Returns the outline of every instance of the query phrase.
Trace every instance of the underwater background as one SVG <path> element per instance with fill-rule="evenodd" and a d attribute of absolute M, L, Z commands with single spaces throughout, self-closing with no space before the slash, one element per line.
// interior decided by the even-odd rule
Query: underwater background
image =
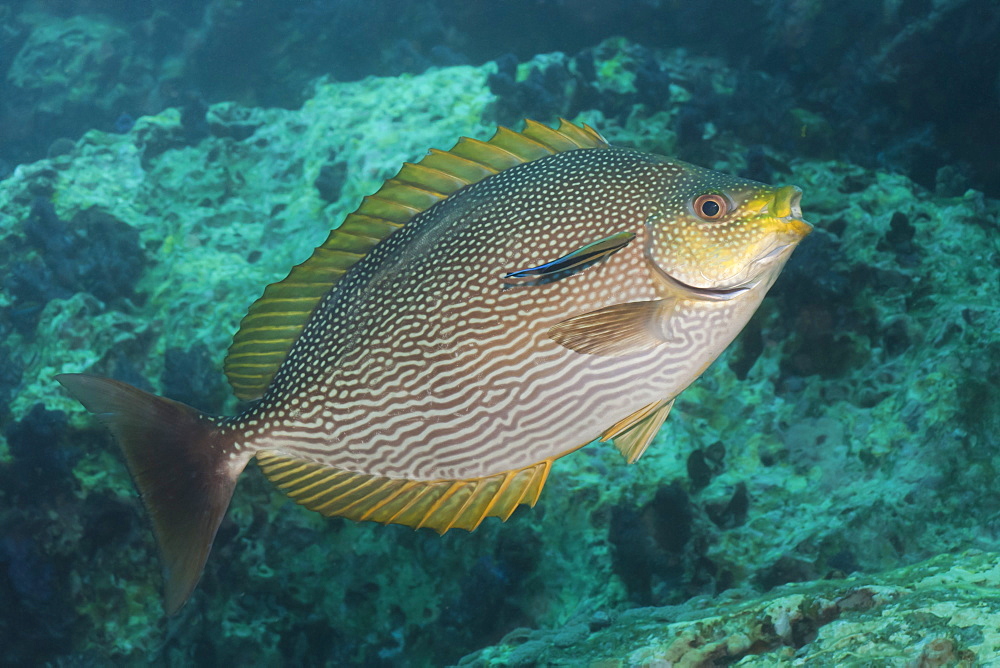
<path fill-rule="evenodd" d="M 986 665 L 1000 661 L 1000 8 L 993 0 L 558 1 L 234 0 L 137 2 L 12 0 L 0 11 L 0 664 L 79 666 L 122 664 L 187 665 L 634 665 Z M 111 376 L 212 412 L 236 409 L 221 361 L 242 315 L 267 284 L 280 279 L 404 162 L 528 117 L 553 125 L 559 116 L 592 125 L 611 141 L 766 182 L 800 185 L 805 218 L 815 225 L 740 338 L 684 393 L 642 461 L 628 467 L 609 445 L 593 445 L 557 463 L 537 506 L 466 534 L 328 519 L 294 505 L 251 466 L 240 481 L 198 590 L 176 617 L 163 616 L 157 548 L 120 455 L 105 430 L 52 380 L 61 371 Z"/>

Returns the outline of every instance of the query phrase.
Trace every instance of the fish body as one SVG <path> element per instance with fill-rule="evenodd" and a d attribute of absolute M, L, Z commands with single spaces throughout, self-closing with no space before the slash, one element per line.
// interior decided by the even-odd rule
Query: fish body
<path fill-rule="evenodd" d="M 791 252 L 810 229 L 801 217 L 797 187 L 774 188 L 655 155 L 609 146 L 595 131 L 563 122 L 557 131 L 530 122 L 523 134 L 501 130 L 490 143 L 468 142 L 405 167 L 284 281 L 269 288 L 244 320 L 227 360 L 227 371 L 239 395 L 260 400 L 239 416 L 215 418 L 113 381 L 82 375 L 62 375 L 59 380 L 114 431 L 152 518 L 167 567 L 167 609 L 172 612 L 183 604 L 197 580 L 240 471 L 255 457 L 268 477 L 299 503 L 325 514 L 435 528 L 474 528 L 488 515 L 506 519 L 519 503 L 535 503 L 553 461 L 596 439 L 612 440 L 630 462 L 638 459 L 669 412 L 674 399 L 721 353 L 751 317 Z M 181 472 L 188 476 L 183 495 L 176 488 Z"/>

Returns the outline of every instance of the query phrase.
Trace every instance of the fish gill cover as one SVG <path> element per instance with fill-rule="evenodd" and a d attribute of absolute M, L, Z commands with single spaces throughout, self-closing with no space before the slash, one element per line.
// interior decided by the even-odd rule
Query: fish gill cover
<path fill-rule="evenodd" d="M 87 15 L 15 2 L 1 8 L 0 111 L 0 256 L 5 276 L 0 299 L 0 581 L 4 662 L 231 661 L 417 665 L 448 663 L 504 639 L 466 660 L 476 665 L 591 661 L 846 661 L 861 655 L 891 661 L 988 662 L 997 655 L 995 455 L 1000 397 L 992 380 L 1000 370 L 996 172 L 982 152 L 996 142 L 997 92 L 984 85 L 998 71 L 996 7 L 972 0 L 934 6 L 772 3 L 736 13 L 716 3 L 682 6 L 644 2 L 609 17 L 591 3 L 520 3 L 476 13 L 456 3 L 301 3 L 209 3 L 206 10 L 170 2 L 129 13 L 99 4 Z M 176 618 L 163 619 L 156 548 L 114 444 L 52 382 L 56 372 L 99 372 L 219 413 L 238 409 L 222 377 L 222 355 L 243 313 L 265 284 L 281 278 L 404 162 L 528 115 L 552 124 L 559 115 L 594 126 L 614 145 L 629 146 L 766 182 L 799 184 L 813 233 L 796 252 L 760 310 L 728 352 L 683 394 L 638 465 L 626 466 L 611 446 L 592 446 L 559 461 L 536 508 L 467 533 L 445 534 L 323 518 L 290 505 L 252 467 L 240 484 L 198 591 Z M 962 43 L 964 68 L 950 67 L 955 43 Z M 975 588 L 975 598 L 956 597 L 954 584 Z"/>

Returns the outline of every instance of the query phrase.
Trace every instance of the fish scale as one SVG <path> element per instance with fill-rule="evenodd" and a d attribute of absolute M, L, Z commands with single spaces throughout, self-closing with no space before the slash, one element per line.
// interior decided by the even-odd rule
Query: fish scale
<path fill-rule="evenodd" d="M 247 313 L 226 359 L 226 371 L 239 397 L 258 400 L 240 416 L 214 417 L 112 380 L 77 374 L 61 375 L 59 380 L 113 431 L 151 515 L 167 568 L 167 612 L 177 611 L 195 586 L 240 472 L 255 458 L 266 476 L 295 501 L 322 514 L 435 529 L 474 528 L 488 516 L 507 518 L 519 504 L 535 504 L 555 460 L 595 440 L 612 441 L 630 463 L 642 456 L 679 394 L 723 351 L 753 314 L 793 248 L 810 230 L 798 210 L 798 188 L 774 188 L 639 151 L 610 147 L 594 130 L 563 121 L 556 130 L 528 121 L 521 134 L 501 128 L 489 142 L 463 139 L 450 151 L 432 151 L 420 163 L 408 163 L 284 280 L 268 287 Z"/>
<path fill-rule="evenodd" d="M 324 302 L 299 339 L 259 407 L 249 418 L 286 429 L 279 437 L 269 432 L 242 447 L 283 451 L 331 466 L 423 480 L 480 477 L 523 466 L 569 451 L 595 438 L 605 425 L 592 425 L 588 434 L 578 428 L 599 405 L 617 420 L 666 393 L 667 387 L 637 388 L 628 401 L 599 393 L 600 386 L 617 383 L 614 364 L 581 358 L 544 337 L 550 326 L 576 312 L 592 310 L 620 300 L 652 299 L 657 295 L 652 279 L 621 281 L 643 262 L 638 252 L 588 272 L 540 287 L 526 308 L 521 289 L 502 290 L 502 277 L 509 269 L 567 253 L 575 247 L 623 228 L 641 227 L 650 204 L 645 191 L 621 187 L 620 173 L 635 172 L 634 182 L 641 182 L 641 163 L 631 151 L 593 149 L 562 153 L 511 169 L 474 186 L 450 203 L 452 209 L 470 211 L 454 218 L 444 230 L 434 209 L 423 214 L 367 256 Z M 319 405 L 323 418 L 336 424 L 337 449 L 327 447 L 331 434 L 293 430 L 295 421 L 288 408 L 292 397 L 303 412 Z M 578 410 L 565 413 L 561 422 L 541 425 L 534 418 L 560 397 L 573 396 Z M 462 409 L 477 405 L 506 430 L 474 430 L 479 415 Z M 571 187 L 588 193 L 563 210 L 556 196 Z M 446 234 L 449 239 L 444 249 L 413 257 L 410 248 L 431 245 Z M 395 359 L 394 351 L 416 349 L 422 353 L 408 365 Z M 517 389 L 524 384 L 537 389 L 531 402 L 517 401 Z M 482 208 L 502 193 L 517 192 L 502 208 Z M 331 399 L 322 387 L 349 388 L 346 398 Z M 469 326 L 468 313 L 480 313 L 488 325 Z M 412 368 L 407 384 L 391 388 L 393 379 Z M 508 317 L 522 326 L 489 331 Z M 375 289 L 387 297 L 367 301 L 359 295 Z M 507 457 L 486 458 L 499 441 Z M 537 378 L 530 368 L 541 364 L 551 371 Z M 507 385 L 507 391 L 491 396 L 489 390 Z M 422 319 L 424 327 L 405 327 Z M 551 229 L 538 225 L 551 220 Z"/>

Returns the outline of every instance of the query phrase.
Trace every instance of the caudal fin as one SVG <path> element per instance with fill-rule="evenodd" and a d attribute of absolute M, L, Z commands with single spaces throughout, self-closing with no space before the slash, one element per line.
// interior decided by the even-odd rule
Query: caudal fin
<path fill-rule="evenodd" d="M 199 579 L 218 528 L 229 504 L 241 466 L 234 466 L 216 425 L 205 416 L 187 405 L 147 393 L 122 382 L 83 374 L 63 374 L 55 377 L 78 400 L 110 429 L 124 454 L 132 477 L 151 519 L 165 567 L 165 608 L 168 614 L 176 613 L 187 600 Z"/>

